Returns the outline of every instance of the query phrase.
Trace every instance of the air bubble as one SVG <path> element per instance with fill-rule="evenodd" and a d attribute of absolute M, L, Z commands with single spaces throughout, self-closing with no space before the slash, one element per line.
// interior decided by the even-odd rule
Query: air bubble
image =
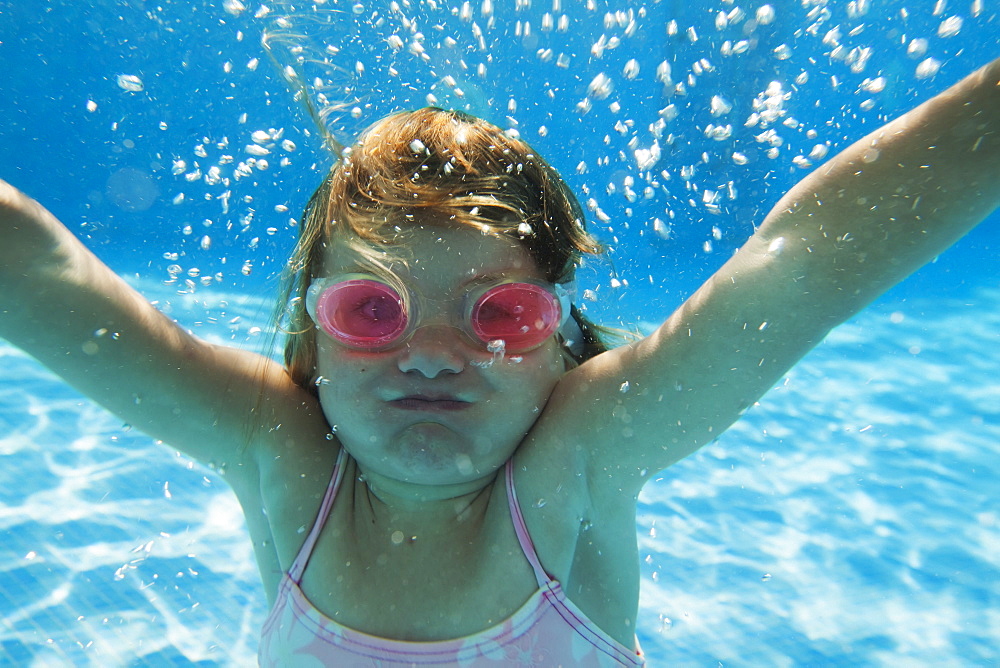
<path fill-rule="evenodd" d="M 117 85 L 124 90 L 131 92 L 140 92 L 144 90 L 144 85 L 141 79 L 137 75 L 122 74 L 117 75 Z"/>
<path fill-rule="evenodd" d="M 490 363 L 499 363 L 504 359 L 505 351 L 505 341 L 502 339 L 497 339 L 488 342 L 487 346 L 487 350 L 493 354 L 493 357 Z"/>
<path fill-rule="evenodd" d="M 912 39 L 907 48 L 907 56 L 914 59 L 920 58 L 924 56 L 928 49 L 928 43 L 926 39 L 920 38 Z"/>
<path fill-rule="evenodd" d="M 790 47 L 786 44 L 782 44 L 775 48 L 773 52 L 776 59 L 781 60 L 788 60 L 792 55 L 792 51 Z"/>
<path fill-rule="evenodd" d="M 609 77 L 603 73 L 599 73 L 588 85 L 588 96 L 598 99 L 605 99 L 610 95 L 613 90 L 613 83 Z"/>
<path fill-rule="evenodd" d="M 938 72 L 942 63 L 934 58 L 927 58 L 917 65 L 915 74 L 918 79 L 923 79 L 935 76 Z"/>
<path fill-rule="evenodd" d="M 756 10 L 756 22 L 761 25 L 767 25 L 772 23 L 775 19 L 776 14 L 773 6 L 769 5 L 763 5 Z"/>
<path fill-rule="evenodd" d="M 712 124 L 709 124 L 704 131 L 705 136 L 716 141 L 723 141 L 729 139 L 732 134 L 732 125 L 724 125 L 716 126 Z"/>
<path fill-rule="evenodd" d="M 963 19 L 958 16 L 952 16 L 943 21 L 939 26 L 937 33 L 939 37 L 948 38 L 957 35 L 961 30 L 963 23 Z"/>
<path fill-rule="evenodd" d="M 661 156 L 661 150 L 658 142 L 654 141 L 653 145 L 648 149 L 637 149 L 634 154 L 639 171 L 647 171 L 653 168 L 659 160 Z"/>
<path fill-rule="evenodd" d="M 878 93 L 884 90 L 886 83 L 885 77 L 878 77 L 874 79 L 866 79 L 862 82 L 861 87 L 864 90 L 871 93 Z"/>
<path fill-rule="evenodd" d="M 853 0 L 848 3 L 848 16 L 853 19 L 859 18 L 868 14 L 870 8 L 870 4 L 869 0 Z"/>
<path fill-rule="evenodd" d="M 671 226 L 659 218 L 654 218 L 653 225 L 654 232 L 661 238 L 668 241 L 671 238 L 672 234 Z"/>
<path fill-rule="evenodd" d="M 816 160 L 821 160 L 825 158 L 828 153 L 829 147 L 824 144 L 816 144 L 812 149 L 809 154 L 809 158 Z"/>
<path fill-rule="evenodd" d="M 732 110 L 732 104 L 722 96 L 716 95 L 712 97 L 710 105 L 710 111 L 713 116 L 719 116 L 727 114 Z"/>
<path fill-rule="evenodd" d="M 673 83 L 671 76 L 672 73 L 670 64 L 664 60 L 657 66 L 656 75 L 657 79 L 662 82 L 666 86 L 671 86 Z"/>
<path fill-rule="evenodd" d="M 221 170 L 216 166 L 211 166 L 205 176 L 205 180 L 207 184 L 211 185 L 215 185 L 221 182 L 222 180 Z"/>
<path fill-rule="evenodd" d="M 881 152 L 878 148 L 871 147 L 864 151 L 861 158 L 864 163 L 868 164 L 876 162 L 880 157 Z"/>

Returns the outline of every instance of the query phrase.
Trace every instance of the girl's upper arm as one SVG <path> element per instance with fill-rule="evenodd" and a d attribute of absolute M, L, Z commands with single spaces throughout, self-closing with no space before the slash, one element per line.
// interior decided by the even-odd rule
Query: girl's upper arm
<path fill-rule="evenodd" d="M 0 226 L 5 244 L 0 250 L 0 335 L 26 351 L 82 392 L 133 426 L 205 463 L 227 464 L 228 478 L 238 485 L 240 478 L 256 478 L 256 467 L 247 445 L 248 417 L 266 423 L 303 400 L 279 364 L 250 352 L 208 344 L 185 331 L 161 313 L 92 254 L 45 209 L 0 180 Z"/>
<path fill-rule="evenodd" d="M 954 242 L 1000 205 L 1000 59 L 979 70 L 941 94 L 846 149 L 800 182 L 777 204 L 751 239 L 654 333 L 643 341 L 601 355 L 568 374 L 552 398 L 552 408 L 572 416 L 566 426 L 590 445 L 593 474 L 612 483 L 609 489 L 639 489 L 646 475 L 662 469 L 714 439 L 834 327 Z"/>

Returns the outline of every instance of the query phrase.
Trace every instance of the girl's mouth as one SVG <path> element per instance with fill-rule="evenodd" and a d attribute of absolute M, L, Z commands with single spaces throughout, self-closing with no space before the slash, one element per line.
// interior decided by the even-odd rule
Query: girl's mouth
<path fill-rule="evenodd" d="M 409 395 L 390 401 L 390 405 L 405 410 L 428 411 L 434 412 L 441 411 L 455 411 L 464 409 L 472 406 L 471 402 L 460 400 L 450 396 Z"/>

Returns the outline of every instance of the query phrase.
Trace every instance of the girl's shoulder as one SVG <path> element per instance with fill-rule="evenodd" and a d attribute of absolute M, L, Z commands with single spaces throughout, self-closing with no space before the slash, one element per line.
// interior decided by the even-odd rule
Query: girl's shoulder
<path fill-rule="evenodd" d="M 274 394 L 264 398 L 251 414 L 258 417 L 247 425 L 246 452 L 241 465 L 227 467 L 223 474 L 238 497 L 244 513 L 265 588 L 270 601 L 274 595 L 282 574 L 291 565 L 314 519 L 334 470 L 340 446 L 330 433 L 318 401 L 308 393 L 297 393 L 294 388 L 287 388 L 288 395 Z"/>
<path fill-rule="evenodd" d="M 638 587 L 622 586 L 624 582 L 638 582 L 635 524 L 636 494 L 616 485 L 614 472 L 603 470 L 593 455 L 596 446 L 572 427 L 574 420 L 557 418 L 551 426 L 544 417 L 515 454 L 512 469 L 517 504 L 539 560 L 546 573 L 559 582 L 569 598 L 599 626 L 621 638 L 629 637 L 628 623 L 634 624 Z M 611 450 L 616 443 L 610 442 L 606 446 Z"/>

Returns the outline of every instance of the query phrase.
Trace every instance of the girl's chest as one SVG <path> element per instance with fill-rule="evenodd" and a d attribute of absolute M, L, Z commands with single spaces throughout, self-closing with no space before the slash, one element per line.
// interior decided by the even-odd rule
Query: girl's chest
<path fill-rule="evenodd" d="M 601 584 L 608 577 L 618 579 L 621 571 L 611 562 L 606 542 L 593 540 L 603 534 L 600 523 L 590 529 L 586 486 L 576 484 L 580 477 L 567 471 L 548 470 L 543 478 L 532 474 L 541 467 L 515 465 L 517 504 L 509 502 L 505 471 L 499 473 L 484 511 L 444 530 L 391 524 L 372 514 L 365 484 L 359 481 L 351 461 L 309 557 L 300 585 L 306 597 L 319 613 L 349 628 L 382 637 L 415 640 L 439 640 L 466 636 L 502 623 L 523 607 L 540 587 L 527 553 L 533 552 L 546 573 L 563 584 L 568 596 L 604 627 L 601 610 L 608 607 L 609 588 Z M 274 570 L 274 588 L 282 573 L 288 570 L 318 515 L 325 487 L 320 471 L 302 478 L 300 499 L 286 493 L 281 503 L 271 506 L 268 520 L 274 535 L 280 566 Z"/>
<path fill-rule="evenodd" d="M 414 526 L 384 526 L 365 517 L 365 513 L 351 513 L 353 504 L 345 503 L 334 508 L 312 554 L 301 583 L 302 591 L 318 611 L 344 626 L 377 636 L 418 641 L 451 639 L 477 633 L 503 622 L 521 608 L 538 589 L 538 583 L 504 505 L 494 510 L 492 501 L 486 511 L 444 531 Z"/>

